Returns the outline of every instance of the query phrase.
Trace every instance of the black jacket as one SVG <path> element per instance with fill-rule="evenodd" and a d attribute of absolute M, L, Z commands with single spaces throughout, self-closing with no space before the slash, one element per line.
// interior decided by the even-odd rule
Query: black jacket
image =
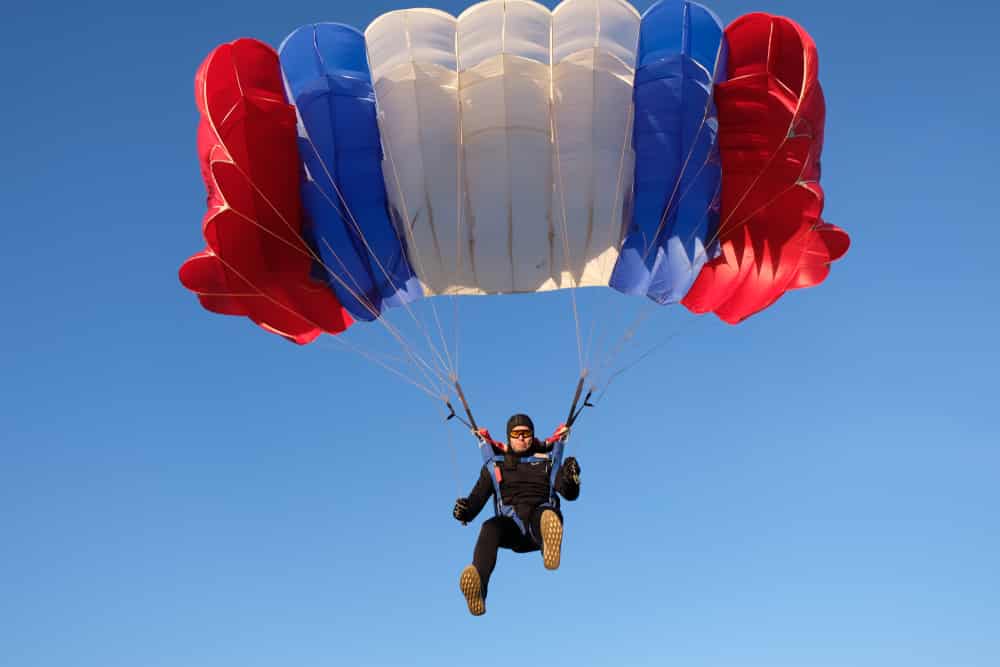
<path fill-rule="evenodd" d="M 549 479 L 552 468 L 552 461 L 532 462 L 520 462 L 520 456 L 546 456 L 537 445 L 541 444 L 536 441 L 536 446 L 521 455 L 508 457 L 497 465 L 501 473 L 500 489 L 504 505 L 513 507 L 521 520 L 528 521 L 534 509 L 549 500 Z M 469 508 L 462 518 L 463 521 L 470 521 L 476 517 L 494 494 L 494 487 L 489 468 L 485 464 L 481 469 L 479 478 L 467 499 Z M 567 500 L 574 501 L 579 495 L 581 485 L 565 472 L 564 464 L 556 474 L 554 489 Z M 557 496 L 554 501 L 557 507 L 559 501 Z"/>

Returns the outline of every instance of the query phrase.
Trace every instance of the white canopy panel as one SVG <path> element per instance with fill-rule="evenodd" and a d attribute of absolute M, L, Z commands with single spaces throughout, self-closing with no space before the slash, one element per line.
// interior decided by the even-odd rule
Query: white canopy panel
<path fill-rule="evenodd" d="M 379 112 L 387 192 L 418 275 L 428 295 L 525 292 L 587 285 L 606 285 L 617 258 L 625 205 L 631 189 L 634 160 L 631 145 L 632 91 L 640 16 L 625 0 L 566 0 L 553 11 L 529 0 L 489 0 L 473 6 L 456 18 L 434 9 L 392 11 L 373 22 L 365 33 Z"/>

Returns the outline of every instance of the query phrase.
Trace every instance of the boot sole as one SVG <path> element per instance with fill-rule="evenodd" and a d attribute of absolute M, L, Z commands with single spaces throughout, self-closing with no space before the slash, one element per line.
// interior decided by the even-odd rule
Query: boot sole
<path fill-rule="evenodd" d="M 473 565 L 469 565 L 462 572 L 460 576 L 460 589 L 466 600 L 470 614 L 478 616 L 485 614 L 485 601 L 482 595 L 481 580 L 478 572 Z"/>
<path fill-rule="evenodd" d="M 550 510 L 545 510 L 541 518 L 541 528 L 543 547 L 543 562 L 546 569 L 553 570 L 558 569 L 561 559 L 561 545 L 563 534 L 563 527 L 556 513 Z"/>

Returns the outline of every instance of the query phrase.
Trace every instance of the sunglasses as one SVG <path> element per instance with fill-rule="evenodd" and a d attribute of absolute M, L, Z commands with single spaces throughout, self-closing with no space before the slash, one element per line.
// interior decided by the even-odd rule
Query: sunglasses
<path fill-rule="evenodd" d="M 511 439 L 515 439 L 520 438 L 529 439 L 533 437 L 533 432 L 529 430 L 521 430 L 517 431 L 513 431 L 509 434 Z"/>

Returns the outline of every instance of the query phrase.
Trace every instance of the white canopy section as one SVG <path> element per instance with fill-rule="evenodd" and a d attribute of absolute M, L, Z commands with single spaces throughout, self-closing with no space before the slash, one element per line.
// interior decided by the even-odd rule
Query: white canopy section
<path fill-rule="evenodd" d="M 625 204 L 631 191 L 633 167 L 631 143 L 632 91 L 640 16 L 625 0 L 566 0 L 553 11 L 529 0 L 490 0 L 472 6 L 457 18 L 429 8 L 386 13 L 368 26 L 366 37 L 380 119 L 387 193 L 404 231 L 410 257 L 427 294 L 460 294 L 528 292 L 586 285 L 606 285 L 617 257 Z"/>

